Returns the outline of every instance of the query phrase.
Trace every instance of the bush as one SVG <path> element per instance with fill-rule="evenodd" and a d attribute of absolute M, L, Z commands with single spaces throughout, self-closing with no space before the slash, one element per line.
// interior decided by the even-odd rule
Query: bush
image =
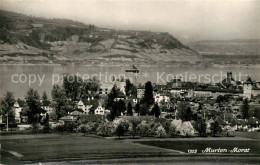
<path fill-rule="evenodd" d="M 47 122 L 44 124 L 43 131 L 45 133 L 49 133 L 51 129 L 49 122 Z"/>
<path fill-rule="evenodd" d="M 232 135 L 233 137 L 235 130 L 235 129 L 230 126 L 225 126 L 223 130 L 226 132 L 227 136 L 228 136 Z"/>
<path fill-rule="evenodd" d="M 158 135 L 161 139 L 161 137 L 165 137 L 166 136 L 166 132 L 164 128 L 162 127 L 164 126 L 159 126 L 156 131 L 157 137 Z"/>
<path fill-rule="evenodd" d="M 191 123 L 192 122 L 183 122 L 181 126 L 179 128 L 178 132 L 180 132 L 180 135 L 187 136 L 193 136 L 194 134 L 194 129 Z"/>
<path fill-rule="evenodd" d="M 65 130 L 65 128 L 63 124 L 60 124 L 56 126 L 55 125 L 54 130 L 57 132 L 64 132 Z"/>
<path fill-rule="evenodd" d="M 64 127 L 65 131 L 74 132 L 76 132 L 77 128 L 77 124 L 73 122 L 67 122 L 69 123 L 65 123 Z"/>
<path fill-rule="evenodd" d="M 32 126 L 32 133 L 36 133 L 39 132 L 40 126 L 38 123 L 33 123 Z"/>
<path fill-rule="evenodd" d="M 149 125 L 146 121 L 142 121 L 139 125 L 138 123 L 138 129 L 141 137 L 142 136 L 147 136 L 148 137 L 151 132 L 151 129 Z"/>
<path fill-rule="evenodd" d="M 212 133 L 212 136 L 216 136 L 215 135 L 222 132 L 222 129 L 220 125 L 216 120 L 215 122 L 211 123 L 210 129 Z"/>
<path fill-rule="evenodd" d="M 149 132 L 153 135 L 157 135 L 157 131 L 158 127 L 163 126 L 158 122 L 151 122 L 147 123 L 149 124 L 151 132 Z"/>
<path fill-rule="evenodd" d="M 173 120 L 170 125 L 169 131 L 169 135 L 174 136 L 178 134 L 180 132 L 178 132 L 181 125 L 182 125 L 182 121 L 180 120 Z"/>
<path fill-rule="evenodd" d="M 97 131 L 97 135 L 106 136 L 111 136 L 113 132 L 114 128 L 112 123 L 110 122 L 103 122 L 105 123 L 101 123 L 98 127 Z"/>

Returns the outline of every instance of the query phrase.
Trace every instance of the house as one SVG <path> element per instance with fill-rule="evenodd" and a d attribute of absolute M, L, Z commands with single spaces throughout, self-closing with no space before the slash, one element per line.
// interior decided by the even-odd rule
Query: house
<path fill-rule="evenodd" d="M 108 110 L 106 110 L 100 105 L 95 109 L 94 114 L 97 115 L 106 115 L 110 113 L 110 111 Z"/>
<path fill-rule="evenodd" d="M 169 95 L 163 93 L 157 92 L 154 97 L 155 102 L 157 103 L 161 103 L 163 100 L 166 104 L 167 103 L 171 100 L 170 99 Z"/>
<path fill-rule="evenodd" d="M 137 88 L 137 98 L 140 99 L 144 96 L 145 90 L 145 88 L 141 87 L 139 88 Z"/>
<path fill-rule="evenodd" d="M 83 101 L 81 100 L 79 100 L 77 104 L 77 108 L 82 110 L 83 112 L 83 114 L 89 114 L 90 108 L 93 106 L 91 105 L 85 105 Z"/>

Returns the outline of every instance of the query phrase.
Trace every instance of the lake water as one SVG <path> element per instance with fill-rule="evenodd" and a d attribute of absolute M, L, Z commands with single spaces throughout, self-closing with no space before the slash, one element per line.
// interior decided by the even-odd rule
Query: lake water
<path fill-rule="evenodd" d="M 129 68 L 126 66 L 70 66 L 48 65 L 0 65 L 0 97 L 2 97 L 7 91 L 11 91 L 15 93 L 16 98 L 24 98 L 26 91 L 30 88 L 37 89 L 41 96 L 44 90 L 50 97 L 51 90 L 54 83 L 60 84 L 62 81 L 62 74 L 77 74 L 85 79 L 89 77 L 95 77 L 102 82 L 109 82 L 114 78 L 112 77 L 118 78 L 122 74 L 128 77 L 133 75 L 125 74 L 125 69 Z M 222 67 L 218 66 L 202 67 L 204 66 L 193 67 L 185 66 L 187 67 L 155 66 L 137 66 L 141 74 L 133 76 L 138 77 L 135 79 L 136 83 L 143 83 L 149 80 L 153 82 L 153 83 L 164 84 L 175 76 L 180 77 L 185 81 L 198 81 L 203 83 L 206 82 L 218 82 L 226 77 L 226 72 L 230 69 L 233 73 L 233 77 L 237 80 L 245 80 L 248 74 L 250 74 L 253 80 L 260 80 L 260 66 Z"/>

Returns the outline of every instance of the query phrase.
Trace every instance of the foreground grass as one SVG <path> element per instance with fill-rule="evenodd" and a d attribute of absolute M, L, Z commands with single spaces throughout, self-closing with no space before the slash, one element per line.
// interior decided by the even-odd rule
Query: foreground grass
<path fill-rule="evenodd" d="M 0 163 L 9 164 L 16 164 L 20 163 L 24 164 L 42 162 L 54 162 L 55 165 L 58 162 L 65 164 L 71 162 L 68 164 L 74 164 L 103 163 L 128 163 L 167 162 L 177 161 L 178 162 L 184 161 L 193 163 L 194 160 L 208 163 L 217 162 L 221 159 L 224 161 L 228 160 L 232 161 L 233 156 L 223 158 L 223 156 L 219 157 L 210 155 L 200 158 L 195 155 L 179 154 L 181 153 L 166 149 L 170 149 L 177 150 L 185 152 L 189 149 L 205 149 L 206 147 L 217 148 L 224 148 L 231 149 L 235 147 L 244 148 L 250 148 L 251 150 L 249 154 L 243 156 L 249 159 L 241 159 L 245 164 L 251 161 L 256 162 L 258 157 L 247 157 L 251 154 L 260 154 L 258 150 L 260 146 L 259 141 L 254 139 L 240 138 L 204 138 L 204 140 L 197 138 L 173 138 L 169 139 L 157 138 L 145 138 L 133 139 L 115 140 L 115 137 L 107 138 L 99 137 L 94 135 L 92 136 L 82 136 L 82 134 L 74 134 L 68 133 L 58 134 L 52 133 L 54 134 L 42 134 L 20 135 L 8 135 L 0 137 L 1 139 L 0 143 L 2 148 L 1 153 Z M 7 151 L 14 151 L 24 156 L 19 158 L 18 158 Z"/>
<path fill-rule="evenodd" d="M 23 135 L 7 136 L 1 139 L 2 149 L 9 151 L 14 151 L 18 153 L 23 155 L 23 157 L 19 159 L 10 156 L 2 157 L 1 163 L 32 162 L 43 161 L 62 160 L 71 159 L 104 159 L 119 158 L 138 157 L 142 157 L 146 155 L 150 156 L 154 156 L 167 155 L 167 151 L 163 149 L 157 149 L 147 146 L 143 146 L 132 144 L 127 144 L 117 140 L 111 139 L 106 139 L 102 137 L 85 137 L 80 134 L 37 134 L 35 135 Z"/>

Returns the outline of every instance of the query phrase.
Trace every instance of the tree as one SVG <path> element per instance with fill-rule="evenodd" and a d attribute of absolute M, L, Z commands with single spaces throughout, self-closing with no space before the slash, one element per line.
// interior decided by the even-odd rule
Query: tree
<path fill-rule="evenodd" d="M 248 99 L 246 99 L 243 101 L 242 110 L 242 115 L 243 119 L 248 119 L 249 115 L 248 113 L 249 109 Z"/>
<path fill-rule="evenodd" d="M 139 112 L 140 112 L 140 116 L 144 116 L 148 114 L 149 107 L 146 103 L 142 103 L 144 104 L 141 104 Z"/>
<path fill-rule="evenodd" d="M 128 131 L 132 136 L 133 138 L 133 140 L 138 131 L 138 127 L 136 126 L 138 126 L 137 122 L 131 122 L 133 123 L 129 123 Z"/>
<path fill-rule="evenodd" d="M 188 102 L 182 102 L 178 104 L 177 107 L 178 113 L 178 117 L 183 121 L 190 121 L 192 117 L 192 112 Z"/>
<path fill-rule="evenodd" d="M 152 85 L 150 81 L 149 81 L 145 83 L 145 87 L 144 98 L 144 102 L 148 105 L 152 105 L 154 102 L 153 93 L 153 89 Z"/>
<path fill-rule="evenodd" d="M 117 137 L 118 135 L 119 140 L 120 138 L 120 136 L 124 136 L 124 130 L 125 132 L 123 125 L 119 124 L 116 128 L 116 132 L 115 130 Z"/>
<path fill-rule="evenodd" d="M 42 97 L 42 104 L 45 106 L 50 104 L 50 100 L 49 102 L 48 97 L 45 91 L 44 90 Z"/>
<path fill-rule="evenodd" d="M 70 75 L 65 75 L 63 78 L 63 86 L 67 97 L 73 100 L 75 100 L 79 98 L 80 96 L 81 91 L 83 86 L 83 82 L 81 78 L 75 75 L 74 76 Z"/>
<path fill-rule="evenodd" d="M 124 113 L 126 109 L 126 106 L 124 101 L 120 99 L 117 103 L 118 105 L 117 104 L 118 108 L 118 113 L 120 117 L 122 112 L 123 113 Z"/>
<path fill-rule="evenodd" d="M 65 111 L 68 100 L 65 93 L 64 89 L 63 89 L 58 85 L 54 85 L 51 93 L 52 97 L 52 98 L 54 102 L 52 105 L 55 109 L 56 110 L 57 120 L 67 114 L 67 112 Z"/>
<path fill-rule="evenodd" d="M 215 136 L 217 134 L 222 132 L 222 129 L 220 125 L 217 121 L 213 122 L 212 121 L 210 128 L 211 131 L 213 136 Z"/>
<path fill-rule="evenodd" d="M 120 92 L 116 85 L 115 84 L 108 95 L 107 99 L 107 103 L 106 108 L 111 110 L 115 102 L 115 98 L 117 98 L 118 97 Z"/>
<path fill-rule="evenodd" d="M 198 120 L 197 120 L 195 124 L 195 128 L 199 133 L 200 136 L 206 136 L 206 132 L 207 126 L 205 120 L 201 119 L 200 119 Z"/>
<path fill-rule="evenodd" d="M 129 79 L 126 79 L 125 84 L 126 82 L 125 88 L 125 92 L 127 96 L 130 94 L 132 84 L 131 83 Z"/>
<path fill-rule="evenodd" d="M 138 102 L 135 106 L 135 113 L 139 113 L 137 114 L 140 115 L 140 104 Z"/>
<path fill-rule="evenodd" d="M 26 107 L 27 111 L 27 114 L 29 123 L 39 123 L 40 119 L 40 114 L 45 111 L 41 108 L 40 98 L 38 93 L 37 90 L 33 90 L 31 87 L 27 92 L 25 98 L 26 98 L 27 108 Z"/>
<path fill-rule="evenodd" d="M 127 106 L 127 115 L 129 116 L 133 116 L 133 111 L 132 110 L 133 108 L 131 103 L 129 102 Z"/>
<path fill-rule="evenodd" d="M 160 109 L 157 103 L 155 103 L 155 104 L 151 111 L 151 115 L 156 116 L 154 117 L 159 117 L 161 113 L 160 110 Z"/>
<path fill-rule="evenodd" d="M 15 115 L 13 109 L 13 108 L 15 101 L 14 96 L 12 92 L 7 91 L 4 97 L 0 103 L 0 107 L 1 111 L 0 110 L 0 115 L 3 115 L 3 122 L 6 122 L 7 118 L 7 114 L 8 116 L 8 122 L 15 122 Z"/>

